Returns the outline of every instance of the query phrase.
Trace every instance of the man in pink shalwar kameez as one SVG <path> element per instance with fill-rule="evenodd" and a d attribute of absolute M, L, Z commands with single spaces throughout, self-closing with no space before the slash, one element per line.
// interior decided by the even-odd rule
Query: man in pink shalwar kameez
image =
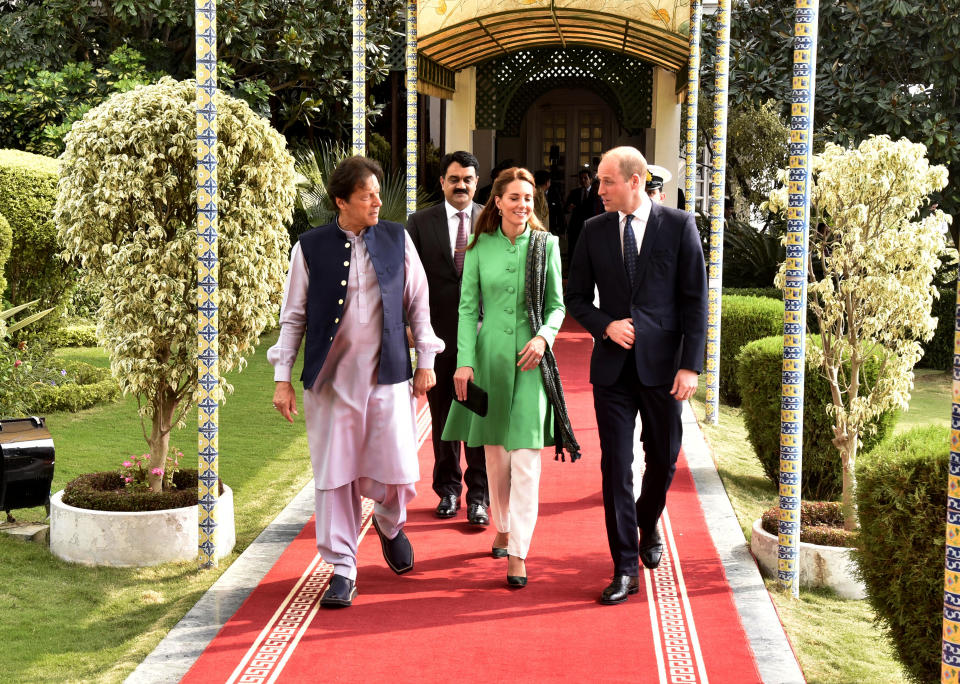
<path fill-rule="evenodd" d="M 413 568 L 413 550 L 403 530 L 408 502 L 415 496 L 415 483 L 419 478 L 414 400 L 434 385 L 433 361 L 445 345 L 431 329 L 426 276 L 416 250 L 401 224 L 378 220 L 381 171 L 377 163 L 359 156 L 344 160 L 331 177 L 328 188 L 340 211 L 336 222 L 304 233 L 293 249 L 280 320 L 281 330 L 277 343 L 268 351 L 268 360 L 275 366 L 275 407 L 289 420 L 298 411 L 290 373 L 305 334 L 304 412 L 315 485 L 317 547 L 322 558 L 334 566 L 334 575 L 320 602 L 325 607 L 349 606 L 356 595 L 356 552 L 362 521 L 362 496 L 374 500 L 374 522 L 387 564 L 399 575 Z M 417 368 L 411 389 L 409 355 L 402 317 L 404 311 L 415 340 Z"/>

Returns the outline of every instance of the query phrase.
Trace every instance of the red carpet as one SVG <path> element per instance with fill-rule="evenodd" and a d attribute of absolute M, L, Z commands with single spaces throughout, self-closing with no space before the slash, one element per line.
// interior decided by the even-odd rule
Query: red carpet
<path fill-rule="evenodd" d="M 585 456 L 575 464 L 553 461 L 552 448 L 543 450 L 540 514 L 526 566 L 530 582 L 524 590 L 506 588 L 506 560 L 489 557 L 494 531 L 466 525 L 464 510 L 453 521 L 434 518 L 436 498 L 431 489 L 432 453 L 428 439 L 420 449 L 422 479 L 405 527 L 417 554 L 414 572 L 398 577 L 385 566 L 375 532 L 370 531 L 359 546 L 358 597 L 350 609 L 331 611 L 317 608 L 330 568 L 317 559 L 312 519 L 186 675 L 183 682 L 429 682 L 447 680 L 506 682 L 583 681 L 626 682 L 704 682 L 746 684 L 760 680 L 697 499 L 693 481 L 682 454 L 662 524 L 668 550 L 658 570 L 643 574 L 640 593 L 619 606 L 601 606 L 596 600 L 613 571 L 606 543 L 600 490 L 599 445 L 588 376 L 590 337 L 570 322 L 558 338 L 556 350 L 575 429 Z"/>

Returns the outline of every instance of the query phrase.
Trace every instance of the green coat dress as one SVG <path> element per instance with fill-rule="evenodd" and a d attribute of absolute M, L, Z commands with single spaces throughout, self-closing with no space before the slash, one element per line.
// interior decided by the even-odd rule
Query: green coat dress
<path fill-rule="evenodd" d="M 545 392 L 540 367 L 522 372 L 517 365 L 520 351 L 535 334 L 540 334 L 551 348 L 565 314 L 562 295 L 561 263 L 557 236 L 548 237 L 543 326 L 535 333 L 531 331 L 525 300 L 525 271 L 530 231 L 528 227 L 513 243 L 500 231 L 481 234 L 473 248 L 466 251 L 463 271 L 459 309 L 457 367 L 473 367 L 475 384 L 488 392 L 488 415 L 482 418 L 457 402 L 452 404 L 442 436 L 444 440 L 465 442 L 470 446 L 499 445 L 508 450 L 523 448 L 537 449 L 554 444 L 554 413 Z M 482 328 L 477 332 L 481 298 L 483 306 Z"/>

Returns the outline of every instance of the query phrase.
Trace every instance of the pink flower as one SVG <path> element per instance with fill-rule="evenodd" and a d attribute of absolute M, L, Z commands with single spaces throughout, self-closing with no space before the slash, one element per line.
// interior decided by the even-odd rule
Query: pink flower
<path fill-rule="evenodd" d="M 129 477 L 125 477 L 124 479 L 125 483 L 130 483 L 132 480 L 133 479 Z"/>
<path fill-rule="evenodd" d="M 124 461 L 123 463 L 123 467 L 128 468 L 130 468 L 133 464 L 129 461 Z"/>
<path fill-rule="evenodd" d="M 150 473 L 151 472 L 154 475 L 158 476 L 162 476 L 164 472 L 163 468 L 158 467 L 151 469 Z"/>
<path fill-rule="evenodd" d="M 18 359 L 14 361 L 14 368 L 16 368 L 22 365 L 22 361 Z"/>

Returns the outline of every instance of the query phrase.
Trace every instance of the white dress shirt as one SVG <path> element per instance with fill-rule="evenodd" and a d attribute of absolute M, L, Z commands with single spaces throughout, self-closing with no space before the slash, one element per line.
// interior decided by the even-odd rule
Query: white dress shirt
<path fill-rule="evenodd" d="M 652 205 L 652 202 L 645 193 L 641 195 L 641 202 L 638 208 L 634 210 L 631 214 L 633 218 L 631 225 L 635 235 L 638 253 L 642 245 L 646 224 L 648 220 Z M 624 242 L 624 231 L 626 223 L 626 213 L 618 211 L 619 221 L 619 227 L 621 246 L 621 251 L 623 254 Z"/>
<path fill-rule="evenodd" d="M 459 218 L 456 214 L 460 211 L 445 200 L 444 202 L 447 216 L 451 250 L 451 255 L 455 253 L 457 235 L 459 228 Z M 472 213 L 473 205 L 471 202 L 463 211 L 465 214 L 464 223 L 466 231 L 468 244 L 472 233 Z"/>

